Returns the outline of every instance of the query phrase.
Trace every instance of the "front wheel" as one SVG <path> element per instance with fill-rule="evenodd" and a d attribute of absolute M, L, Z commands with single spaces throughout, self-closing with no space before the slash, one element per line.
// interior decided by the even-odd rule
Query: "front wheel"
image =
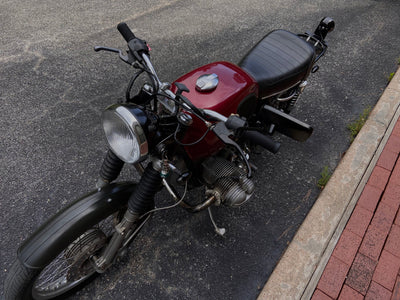
<path fill-rule="evenodd" d="M 26 267 L 17 259 L 11 268 L 4 285 L 4 289 L 5 299 L 50 299 L 58 296 L 72 289 L 96 273 L 92 259 L 93 256 L 98 255 L 100 251 L 107 243 L 108 237 L 112 234 L 116 217 L 110 216 L 100 222 L 95 226 L 87 231 L 76 234 L 77 238 L 60 252 L 57 257 L 50 262 L 42 270 L 33 270 Z"/>

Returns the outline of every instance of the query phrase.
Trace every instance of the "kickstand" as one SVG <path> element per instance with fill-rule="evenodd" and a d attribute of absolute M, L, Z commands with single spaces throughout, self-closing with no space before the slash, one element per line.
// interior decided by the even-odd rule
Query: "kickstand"
<path fill-rule="evenodd" d="M 216 233 L 221 236 L 223 237 L 226 232 L 226 229 L 224 228 L 219 228 L 216 224 L 213 218 L 211 210 L 211 207 L 208 207 L 208 210 L 211 221 L 214 227 Z"/>

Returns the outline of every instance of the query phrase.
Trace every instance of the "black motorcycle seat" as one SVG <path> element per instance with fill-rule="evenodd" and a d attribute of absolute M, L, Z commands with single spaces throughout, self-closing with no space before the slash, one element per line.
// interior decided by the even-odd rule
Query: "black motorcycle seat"
<path fill-rule="evenodd" d="M 290 88 L 306 78 L 311 70 L 315 55 L 314 48 L 304 40 L 292 33 L 284 30 L 275 30 L 266 35 L 258 44 L 254 46 L 240 62 L 239 66 L 252 76 L 259 85 L 259 96 L 262 98 L 270 96 Z"/>

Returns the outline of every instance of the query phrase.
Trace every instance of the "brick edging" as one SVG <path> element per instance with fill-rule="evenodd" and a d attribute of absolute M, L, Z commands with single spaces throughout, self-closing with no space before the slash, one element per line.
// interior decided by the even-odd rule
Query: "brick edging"
<path fill-rule="evenodd" d="M 400 119 L 398 119 L 383 150 L 347 224 L 322 274 L 312 299 L 318 299 L 323 298 L 324 294 L 334 299 L 362 299 L 366 296 L 372 299 L 388 299 L 400 292 L 400 286 L 396 288 L 396 280 L 400 283 L 398 273 L 400 266 L 400 214 L 399 210 L 400 198 Z"/>
<path fill-rule="evenodd" d="M 327 185 L 318 198 L 270 277 L 259 296 L 258 300 L 271 299 L 309 299 L 314 291 L 319 279 L 357 201 L 373 169 L 394 125 L 392 122 L 396 115 L 400 114 L 399 104 L 400 94 L 400 74 L 399 69 L 377 103 L 366 123 L 336 169 Z"/>

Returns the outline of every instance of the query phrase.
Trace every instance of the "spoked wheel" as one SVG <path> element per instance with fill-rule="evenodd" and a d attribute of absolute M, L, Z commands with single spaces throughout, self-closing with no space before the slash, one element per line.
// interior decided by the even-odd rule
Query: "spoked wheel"
<path fill-rule="evenodd" d="M 103 220 L 94 227 L 82 233 L 71 243 L 59 253 L 59 255 L 40 271 L 31 270 L 27 268 L 18 260 L 15 261 L 5 282 L 5 299 L 50 299 L 61 295 L 69 291 L 96 273 L 92 260 L 93 256 L 98 255 L 107 243 L 114 230 L 114 225 L 119 222 L 122 212 L 117 213 Z"/>
<path fill-rule="evenodd" d="M 32 295 L 34 299 L 50 299 L 60 295 L 70 290 L 88 278 L 96 272 L 92 262 L 91 263 L 90 258 L 106 245 L 107 239 L 106 235 L 100 229 L 90 229 L 79 237 L 73 242 L 55 259 L 41 272 L 33 284 L 32 291 Z"/>

